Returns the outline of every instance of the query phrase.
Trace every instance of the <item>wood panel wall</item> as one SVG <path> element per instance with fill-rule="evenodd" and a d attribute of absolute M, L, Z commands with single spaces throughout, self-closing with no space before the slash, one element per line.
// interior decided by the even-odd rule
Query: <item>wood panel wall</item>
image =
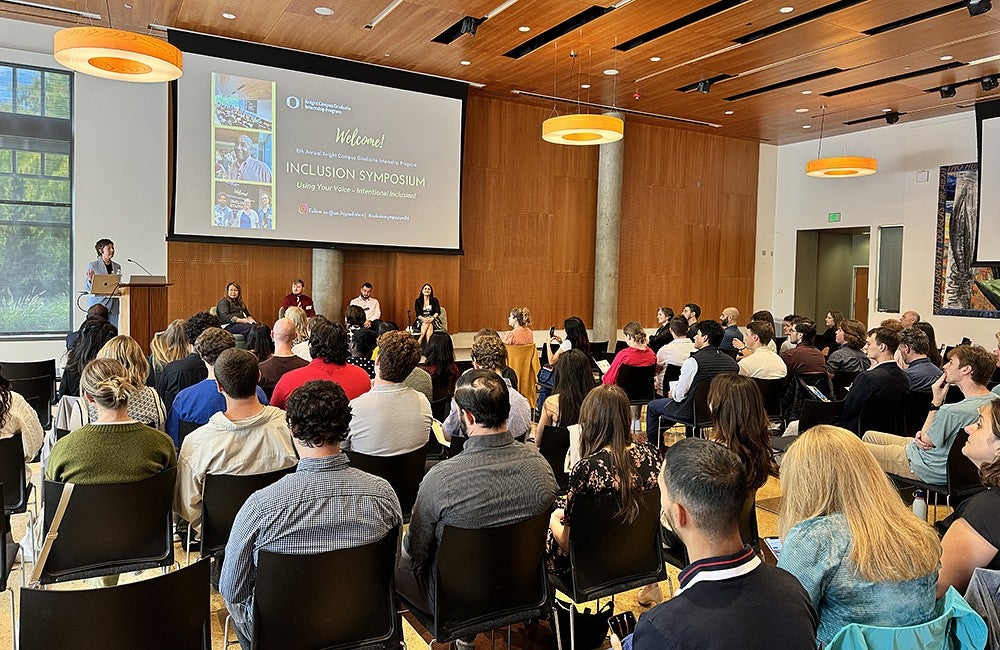
<path fill-rule="evenodd" d="M 354 251 L 344 251 L 344 305 L 356 295 L 362 281 L 371 281 L 385 317 L 404 323 L 422 284 L 429 281 L 447 311 L 451 331 L 473 331 L 485 326 L 504 330 L 511 307 L 528 306 L 536 329 L 546 329 L 575 314 L 592 325 L 598 152 L 596 148 L 553 145 L 540 140 L 541 123 L 552 110 L 483 94 L 471 94 L 467 110 L 462 196 L 464 256 Z M 656 307 L 665 303 L 679 312 L 685 302 L 699 302 L 706 317 L 716 317 L 724 306 L 734 305 L 747 314 L 752 310 L 758 146 L 753 142 L 627 121 L 623 181 L 622 234 L 618 311 L 621 325 L 633 318 L 653 327 Z M 311 250 L 255 246 L 171 243 L 168 247 L 172 319 L 216 303 L 230 278 L 243 284 L 248 304 L 262 314 L 275 311 L 293 276 L 311 282 Z"/>

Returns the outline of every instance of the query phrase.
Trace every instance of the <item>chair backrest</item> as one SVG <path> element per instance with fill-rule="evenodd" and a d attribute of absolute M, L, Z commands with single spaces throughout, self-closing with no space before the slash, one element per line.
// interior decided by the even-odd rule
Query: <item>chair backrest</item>
<path fill-rule="evenodd" d="M 812 386 L 820 390 L 823 395 L 832 399 L 834 393 L 831 380 L 827 374 L 823 373 L 801 373 L 787 376 L 785 391 L 782 402 L 783 415 L 786 421 L 800 420 L 804 402 L 816 399 L 805 386 Z"/>
<path fill-rule="evenodd" d="M 24 512 L 27 503 L 29 490 L 26 478 L 22 433 L 18 432 L 7 438 L 0 438 L 0 482 L 6 486 L 3 502 L 4 513 L 8 516 L 16 512 Z"/>
<path fill-rule="evenodd" d="M 438 319 L 441 325 L 441 329 L 448 332 L 448 317 L 446 309 L 443 307 L 439 307 L 439 315 Z"/>
<path fill-rule="evenodd" d="M 610 341 L 608 339 L 603 341 L 590 341 L 590 354 L 594 356 L 599 355 L 607 354 Z"/>
<path fill-rule="evenodd" d="M 698 428 L 711 426 L 712 422 L 711 415 L 708 403 L 708 397 L 711 381 L 701 380 L 693 388 L 694 394 L 693 415 L 695 428 Z"/>
<path fill-rule="evenodd" d="M 570 553 L 573 596 L 574 602 L 583 602 L 610 595 L 665 579 L 665 575 L 660 534 L 660 495 L 658 488 L 640 494 L 640 513 L 632 523 L 623 522 L 617 514 L 620 506 L 618 495 L 576 495 L 573 506 L 573 522 L 570 537 Z"/>
<path fill-rule="evenodd" d="M 548 593 L 545 565 L 545 538 L 550 514 L 547 510 L 533 517 L 510 525 L 481 529 L 465 529 L 445 526 L 436 559 L 437 571 L 435 587 L 434 637 L 439 640 L 454 638 L 540 616 L 547 609 Z"/>
<path fill-rule="evenodd" d="M 532 403 L 536 400 L 537 392 L 536 386 L 538 373 L 541 367 L 538 350 L 532 343 L 527 345 L 505 345 L 508 355 L 508 366 L 513 369 L 517 377 L 517 390 Z"/>
<path fill-rule="evenodd" d="M 842 401 L 834 401 L 826 402 L 818 400 L 807 400 L 803 402 L 801 412 L 799 419 L 799 430 L 800 434 L 812 427 L 821 424 L 835 424 L 839 421 L 844 402 Z"/>
<path fill-rule="evenodd" d="M 36 413 L 43 429 L 51 428 L 51 407 L 55 399 L 54 373 L 52 376 L 46 375 L 34 377 L 10 379 L 12 390 L 20 394 Z"/>
<path fill-rule="evenodd" d="M 763 398 L 766 413 L 771 420 L 781 420 L 781 400 L 784 388 L 785 378 L 771 379 L 753 378 L 759 389 Z"/>
<path fill-rule="evenodd" d="M 756 511 L 755 495 L 751 494 L 745 502 L 740 513 L 739 526 L 740 535 L 743 543 L 756 549 L 760 548 L 759 532 Z M 686 547 L 677 535 L 668 529 L 664 529 L 663 534 L 668 547 L 664 552 L 664 556 L 667 563 L 681 569 L 687 566 L 690 562 Z"/>
<path fill-rule="evenodd" d="M 103 575 L 115 574 L 138 569 L 172 565 L 174 560 L 172 521 L 172 502 L 177 468 L 170 468 L 142 481 L 114 484 L 76 485 L 40 579 L 42 584 Z M 48 533 L 64 487 L 63 483 L 44 480 L 44 531 Z"/>
<path fill-rule="evenodd" d="M 0 592 L 6 590 L 10 573 L 13 567 L 13 561 L 8 562 L 8 558 L 11 554 L 15 556 L 20 546 L 16 544 L 7 545 L 6 539 L 0 539 Z M 4 484 L 0 481 L 0 502 L 2 502 L 4 493 Z"/>
<path fill-rule="evenodd" d="M 415 450 L 401 455 L 385 457 L 379 456 L 372 456 L 352 451 L 347 452 L 352 466 L 363 471 L 383 478 L 390 483 L 398 498 L 404 515 L 410 513 L 416 498 L 417 490 L 424 475 L 427 455 L 427 449 L 425 445 Z"/>
<path fill-rule="evenodd" d="M 905 399 L 903 408 L 906 431 L 912 433 L 922 428 L 926 420 L 933 395 L 929 392 L 917 391 L 909 391 Z"/>
<path fill-rule="evenodd" d="M 570 433 L 568 428 L 549 425 L 545 425 L 537 435 L 541 436 L 539 451 L 549 464 L 555 476 L 559 489 L 567 488 L 569 477 L 565 470 L 565 459 L 570 446 Z"/>
<path fill-rule="evenodd" d="M 968 433 L 962 428 L 957 434 L 949 450 L 947 465 L 948 494 L 961 496 L 980 491 L 984 489 L 978 469 L 973 461 L 968 458 L 961 452 L 968 438 Z"/>
<path fill-rule="evenodd" d="M 205 423 L 199 423 L 183 420 L 179 422 L 178 433 L 178 447 L 182 444 L 185 437 L 203 425 Z"/>
<path fill-rule="evenodd" d="M 853 432 L 860 436 L 869 430 L 889 433 L 900 436 L 906 436 L 907 432 L 905 417 L 905 401 L 894 399 L 888 400 L 872 397 L 862 407 L 858 420 L 858 431 Z"/>
<path fill-rule="evenodd" d="M 832 383 L 834 393 L 833 398 L 840 400 L 844 400 L 848 391 L 847 390 L 859 373 L 850 371 L 836 371 L 833 376 Z"/>
<path fill-rule="evenodd" d="M 680 376 L 681 366 L 679 365 L 667 364 L 664 371 L 663 386 L 664 395 L 669 387 L 669 382 L 677 381 Z"/>
<path fill-rule="evenodd" d="M 136 648 L 155 650 L 211 650 L 210 565 L 208 561 L 201 561 L 166 574 L 118 586 L 93 589 L 69 590 L 44 590 L 25 588 L 20 591 L 20 649 L 25 650 L 49 650 L 53 648 L 100 648 L 104 650 L 130 650 Z"/>
<path fill-rule="evenodd" d="M 201 554 L 204 556 L 224 550 L 237 514 L 251 494 L 272 484 L 296 469 L 293 467 L 260 474 L 246 475 L 206 474 L 202 498 L 202 505 Z"/>
<path fill-rule="evenodd" d="M 720 348 L 721 352 L 725 354 L 735 360 L 738 360 L 739 356 L 739 352 L 734 348 Z"/>
<path fill-rule="evenodd" d="M 254 587 L 253 646 L 254 650 L 304 650 L 377 646 L 402 636 L 401 620 L 395 606 L 394 571 L 400 530 L 397 526 L 380 540 L 363 546 L 307 555 L 286 555 L 263 550 L 258 551 L 256 579 Z"/>
<path fill-rule="evenodd" d="M 18 379 L 23 379 L 44 376 L 50 376 L 54 379 L 56 375 L 56 364 L 55 359 L 50 359 L 46 360 L 21 362 L 4 361 L 0 362 L 0 374 L 11 381 Z"/>
<path fill-rule="evenodd" d="M 654 386 L 653 382 L 656 369 L 655 363 L 647 366 L 621 365 L 618 370 L 618 375 L 616 381 L 617 385 L 625 392 L 631 402 L 648 402 L 655 398 Z"/>

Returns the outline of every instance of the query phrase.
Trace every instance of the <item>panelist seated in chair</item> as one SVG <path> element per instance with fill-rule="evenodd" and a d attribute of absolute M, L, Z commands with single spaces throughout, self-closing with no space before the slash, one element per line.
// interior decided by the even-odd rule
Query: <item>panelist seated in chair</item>
<path fill-rule="evenodd" d="M 533 446 L 516 443 L 506 428 L 510 406 L 508 386 L 495 370 L 475 369 L 464 373 L 459 380 L 454 399 L 458 409 L 461 429 L 468 438 L 461 453 L 437 464 L 426 474 L 420 485 L 396 574 L 396 588 L 408 601 L 426 612 L 434 612 L 435 596 L 432 589 L 437 551 L 445 526 L 474 529 L 499 527 L 529 519 L 549 510 L 555 497 L 558 487 L 549 464 Z"/>
<path fill-rule="evenodd" d="M 256 357 L 249 351 L 230 348 L 220 354 L 214 366 L 215 384 L 225 401 L 225 409 L 212 415 L 207 423 L 185 437 L 178 458 L 178 473 L 174 501 L 174 511 L 200 531 L 205 483 L 207 474 L 248 475 L 261 474 L 295 466 L 297 458 L 285 420 L 285 413 L 278 408 L 262 404 L 257 395 L 257 381 L 260 374 Z"/>
<path fill-rule="evenodd" d="M 739 456 L 721 445 L 704 439 L 684 439 L 667 449 L 659 479 L 661 499 L 661 518 L 685 544 L 691 563 L 679 574 L 680 591 L 672 598 L 640 616 L 634 633 L 622 640 L 612 635 L 612 647 L 616 649 L 655 650 L 662 648 L 735 648 L 758 649 L 770 648 L 807 649 L 816 647 L 817 616 L 806 592 L 795 578 L 786 571 L 762 562 L 751 547 L 743 545 L 738 522 L 746 499 L 747 475 Z"/>
<path fill-rule="evenodd" d="M 242 647 L 249 648 L 253 627 L 253 594 L 256 577 L 257 550 L 288 554 L 313 554 L 367 545 L 383 538 L 402 522 L 402 511 L 397 497 L 388 481 L 351 467 L 340 446 L 347 436 L 352 416 L 348 399 L 342 387 L 332 381 L 314 380 L 299 387 L 288 397 L 286 419 L 300 458 L 296 471 L 283 477 L 273 484 L 251 495 L 237 515 L 226 547 L 219 588 L 231 615 Z"/>

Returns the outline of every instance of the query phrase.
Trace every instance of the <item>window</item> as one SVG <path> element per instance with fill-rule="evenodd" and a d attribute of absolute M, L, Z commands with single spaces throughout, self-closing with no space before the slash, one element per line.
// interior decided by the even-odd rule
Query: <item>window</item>
<path fill-rule="evenodd" d="M 0 64 L 0 252 L 0 335 L 61 333 L 71 329 L 72 172 L 72 117 L 71 74 L 25 66 Z"/>
<path fill-rule="evenodd" d="M 878 254 L 877 263 L 878 271 L 876 291 L 877 311 L 893 313 L 900 311 L 900 300 L 903 234 L 903 226 L 885 226 L 878 229 Z"/>

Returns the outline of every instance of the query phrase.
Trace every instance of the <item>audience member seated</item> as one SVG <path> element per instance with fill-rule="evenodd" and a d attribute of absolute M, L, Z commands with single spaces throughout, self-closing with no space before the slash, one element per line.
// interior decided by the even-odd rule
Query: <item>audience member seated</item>
<path fill-rule="evenodd" d="M 928 356 L 933 364 L 939 368 L 943 367 L 945 361 L 937 343 L 934 328 L 930 323 L 919 321 L 912 326 L 921 330 L 928 336 L 929 345 Z"/>
<path fill-rule="evenodd" d="M 80 378 L 84 367 L 95 358 L 99 350 L 110 340 L 119 334 L 117 328 L 106 320 L 95 319 L 85 323 L 80 327 L 79 335 L 72 348 L 68 351 L 66 364 L 62 373 L 57 397 L 70 396 L 80 396 Z"/>
<path fill-rule="evenodd" d="M 130 337 L 119 335 L 107 342 L 97 354 L 97 358 L 108 358 L 116 360 L 122 364 L 126 372 L 125 378 L 136 388 L 129 396 L 127 409 L 129 414 L 134 420 L 161 431 L 166 431 L 166 411 L 161 399 L 154 389 L 144 384 L 148 376 L 148 363 L 138 343 Z M 94 421 L 97 417 L 97 408 L 93 402 L 87 402 L 89 421 Z"/>
<path fill-rule="evenodd" d="M 150 343 L 150 349 L 151 353 L 148 358 L 150 369 L 149 375 L 145 383 L 154 388 L 158 385 L 164 367 L 171 362 L 181 360 L 190 353 L 191 347 L 185 333 L 186 319 L 174 319 L 163 332 L 156 333 Z"/>
<path fill-rule="evenodd" d="M 755 648 L 810 649 L 816 647 L 817 615 L 807 595 L 797 580 L 782 569 L 763 563 L 750 546 L 744 546 L 740 533 L 739 520 L 746 498 L 747 474 L 737 454 L 716 443 L 702 439 L 685 439 L 666 449 L 659 481 L 661 500 L 661 519 L 685 544 L 691 562 L 679 575 L 680 588 L 673 597 L 640 616 L 633 635 L 621 641 L 613 635 L 610 643 L 614 649 L 659 650 L 666 648 Z"/>
<path fill-rule="evenodd" d="M 738 348 L 734 346 L 734 339 L 743 342 L 743 334 L 737 323 L 740 315 L 737 307 L 727 307 L 723 311 L 720 317 L 720 322 L 724 329 L 723 341 L 719 346 L 721 350 L 728 351 L 736 351 Z"/>
<path fill-rule="evenodd" d="M 680 315 L 686 319 L 690 329 L 697 322 L 701 314 L 701 309 L 699 305 L 694 303 L 687 303 L 684 307 Z"/>
<path fill-rule="evenodd" d="M 826 367 L 827 371 L 831 376 L 836 372 L 860 373 L 866 371 L 871 367 L 871 362 L 864 350 L 867 340 L 867 333 L 863 324 L 859 321 L 851 319 L 843 319 L 836 333 L 836 341 L 840 346 L 828 356 Z"/>
<path fill-rule="evenodd" d="M 294 279 L 291 285 L 291 293 L 285 296 L 283 299 L 281 307 L 286 310 L 285 316 L 287 316 L 287 309 L 294 307 L 301 309 L 305 318 L 312 318 L 316 315 L 314 303 L 311 297 L 303 293 L 304 283 L 303 279 Z"/>
<path fill-rule="evenodd" d="M 295 466 L 297 459 L 283 411 L 275 407 L 262 405 L 257 396 L 258 363 L 255 356 L 247 350 L 226 349 L 219 355 L 214 367 L 215 382 L 225 401 L 225 410 L 213 414 L 207 423 L 185 437 L 178 456 L 178 472 L 173 511 L 200 531 L 205 480 L 208 474 L 246 475 L 260 474 Z"/>
<path fill-rule="evenodd" d="M 708 403 L 712 419 L 712 426 L 716 441 L 738 454 L 746 468 L 749 494 L 753 494 L 765 485 L 769 476 L 778 476 L 778 466 L 773 457 L 771 445 L 770 424 L 759 388 L 753 380 L 745 376 L 729 373 L 716 375 L 711 381 L 708 396 Z"/>
<path fill-rule="evenodd" d="M 354 333 L 364 328 L 365 318 L 366 320 L 364 309 L 355 305 L 349 305 L 345 311 L 345 325 L 352 340 Z"/>
<path fill-rule="evenodd" d="M 450 399 L 454 393 L 459 374 L 459 369 L 455 362 L 455 357 L 452 338 L 447 332 L 439 331 L 432 333 L 425 348 L 425 362 L 418 366 L 431 376 L 433 392 L 432 402 L 444 399 Z"/>
<path fill-rule="evenodd" d="M 615 495 L 620 505 L 617 517 L 624 523 L 632 523 L 639 514 L 641 493 L 656 489 L 660 460 L 660 453 L 650 444 L 633 442 L 631 435 L 631 411 L 628 398 L 622 389 L 614 385 L 604 385 L 591 391 L 584 400 L 580 410 L 580 446 L 581 460 L 575 464 L 570 475 L 567 495 L 556 500 L 555 509 L 551 515 L 547 540 L 548 570 L 568 580 L 570 571 L 569 548 L 573 507 L 577 496 L 584 495 Z"/>
<path fill-rule="evenodd" d="M 526 398 L 511 387 L 509 380 L 502 378 L 502 370 L 506 366 L 507 350 L 498 337 L 484 336 L 474 341 L 470 353 L 474 369 L 488 370 L 501 377 L 501 380 L 509 390 L 505 391 L 508 401 L 508 407 L 505 418 L 505 429 L 511 437 L 523 440 L 530 431 L 531 425 L 531 407 Z M 457 399 L 452 399 L 451 410 L 442 426 L 446 437 L 464 437 L 464 430 L 460 404 Z M 472 373 L 468 371 L 463 377 Z"/>
<path fill-rule="evenodd" d="M 905 373 L 909 381 L 909 390 L 929 393 L 933 383 L 937 381 L 943 373 L 942 369 L 934 364 L 928 357 L 930 346 L 928 336 L 921 330 L 914 327 L 908 327 L 899 332 L 899 341 L 898 356 Z"/>
<path fill-rule="evenodd" d="M 656 316 L 657 326 L 657 330 L 653 335 L 649 337 L 649 346 L 654 353 L 658 353 L 659 349 L 672 341 L 673 337 L 670 332 L 670 322 L 675 317 L 673 311 L 670 307 L 662 306 L 657 308 Z"/>
<path fill-rule="evenodd" d="M 307 366 L 285 373 L 278 381 L 273 392 L 272 403 L 279 408 L 284 408 L 290 395 L 295 389 L 309 381 L 320 379 L 335 382 L 343 388 L 349 399 L 353 399 L 371 389 L 371 382 L 366 372 L 357 366 L 347 364 L 348 352 L 348 335 L 344 326 L 318 316 L 313 320 L 309 342 L 309 352 L 313 359 Z"/>
<path fill-rule="evenodd" d="M 253 353 L 260 362 L 265 361 L 270 358 L 274 351 L 274 344 L 270 327 L 263 323 L 254 323 L 245 336 L 246 344 L 246 349 Z"/>
<path fill-rule="evenodd" d="M 421 357 L 419 346 L 408 332 L 396 332 L 385 333 L 379 341 L 380 354 L 375 366 L 376 376 L 372 389 L 351 401 L 352 419 L 348 436 L 342 448 L 372 456 L 396 456 L 416 450 L 427 444 L 433 419 L 430 403 L 424 395 L 402 383 L 417 365 Z"/>
<path fill-rule="evenodd" d="M 822 353 L 814 345 L 816 333 L 815 324 L 811 319 L 800 318 L 791 325 L 787 335 L 793 346 L 788 350 L 783 349 L 780 355 L 786 366 L 789 375 L 821 373 L 826 371 L 826 360 Z"/>
<path fill-rule="evenodd" d="M 243 649 L 249 649 L 253 626 L 253 591 L 255 582 L 257 551 L 262 550 L 287 554 L 314 554 L 366 545 L 382 539 L 402 522 L 401 506 L 390 484 L 383 479 L 350 467 L 347 455 L 341 452 L 340 445 L 347 435 L 351 418 L 348 397 L 339 385 L 330 381 L 307 381 L 288 397 L 286 419 L 300 458 L 296 471 L 250 496 L 237 515 L 227 545 L 219 586 Z"/>
<path fill-rule="evenodd" d="M 749 323 L 743 340 L 745 344 L 744 349 L 750 352 L 739 360 L 739 374 L 753 378 L 768 379 L 783 379 L 787 373 L 787 369 L 783 360 L 772 348 L 774 332 L 773 324 L 765 321 L 754 320 Z"/>
<path fill-rule="evenodd" d="M 623 332 L 627 346 L 616 354 L 608 370 L 602 377 L 602 383 L 606 385 L 616 384 L 621 366 L 646 367 L 656 365 L 656 356 L 646 345 L 646 335 L 640 323 L 632 321 L 625 325 Z"/>
<path fill-rule="evenodd" d="M 670 387 L 663 384 L 667 365 L 681 366 L 691 355 L 695 350 L 693 341 L 688 336 L 689 327 L 685 318 L 681 317 L 674 317 L 669 322 L 669 335 L 673 338 L 656 351 L 657 367 L 657 372 L 654 378 L 654 388 L 660 394 L 664 394 Z"/>
<path fill-rule="evenodd" d="M 284 318 L 288 319 L 293 323 L 295 332 L 292 343 L 293 347 L 304 344 L 308 355 L 309 319 L 301 308 L 297 307 L 289 307 L 285 312 Z"/>
<path fill-rule="evenodd" d="M 376 347 L 377 339 L 375 332 L 370 329 L 362 328 L 354 332 L 351 338 L 350 353 L 347 363 L 357 366 L 365 371 L 371 380 L 375 378 L 375 362 L 373 357 L 373 353 Z"/>
<path fill-rule="evenodd" d="M 461 454 L 433 465 L 421 482 L 396 571 L 396 589 L 410 602 L 427 612 L 434 612 L 435 596 L 432 587 L 435 572 L 437 548 L 445 526 L 475 529 L 498 527 L 519 522 L 549 511 L 558 488 L 551 468 L 534 447 L 515 443 L 506 425 L 510 407 L 509 388 L 495 371 L 479 368 L 460 376 L 455 395 L 462 432 L 468 438 Z M 480 341 L 493 341 L 486 336 Z"/>
<path fill-rule="evenodd" d="M 71 349 L 79 337 L 83 328 L 94 321 L 108 321 L 109 317 L 109 311 L 105 305 L 99 303 L 90 306 L 87 311 L 85 319 L 77 330 L 66 335 L 66 346 L 67 350 Z"/>
<path fill-rule="evenodd" d="M 506 332 L 501 336 L 502 342 L 506 345 L 534 345 L 534 340 L 532 330 L 530 329 L 531 321 L 531 314 L 527 307 L 516 307 L 511 310 L 508 320 L 508 324 L 512 329 Z"/>
<path fill-rule="evenodd" d="M 218 328 L 210 328 L 199 336 L 195 343 L 194 349 L 199 355 L 206 368 L 207 378 L 183 390 L 177 395 L 168 417 L 167 432 L 179 447 L 181 443 L 180 427 L 182 422 L 205 425 L 215 413 L 226 410 L 225 397 L 219 390 L 214 371 L 214 366 L 220 354 L 225 350 L 235 348 L 235 338 L 228 331 Z M 264 405 L 269 402 L 262 388 L 258 386 L 256 390 L 256 396 Z"/>
<path fill-rule="evenodd" d="M 127 379 L 127 371 L 121 363 L 113 359 L 95 359 L 85 366 L 80 382 L 82 397 L 89 404 L 94 403 L 98 412 L 95 420 L 63 437 L 53 446 L 45 472 L 47 480 L 83 484 L 109 484 L 133 482 L 148 478 L 176 464 L 176 454 L 170 438 L 162 432 L 135 421 L 128 413 L 128 399 L 138 388 Z"/>
<path fill-rule="evenodd" d="M 561 355 L 556 367 L 556 381 L 555 392 L 545 400 L 535 433 L 535 444 L 540 448 L 545 426 L 569 427 L 578 424 L 581 405 L 595 384 L 588 357 L 579 350 L 571 350 Z"/>
<path fill-rule="evenodd" d="M 980 346 L 960 345 L 950 350 L 943 374 L 932 386 L 931 408 L 923 426 L 913 438 L 872 431 L 866 432 L 863 439 L 879 464 L 886 472 L 932 484 L 945 484 L 947 480 L 947 459 L 956 435 L 961 429 L 977 421 L 979 417 L 979 407 L 997 396 L 990 393 L 985 386 L 995 367 L 993 356 Z M 965 397 L 962 401 L 952 404 L 945 404 L 949 385 L 957 385 Z"/>
<path fill-rule="evenodd" d="M 906 310 L 901 316 L 900 321 L 904 328 L 908 327 L 912 327 L 916 323 L 921 320 L 920 314 L 915 311 L 911 310 Z"/>
<path fill-rule="evenodd" d="M 965 428 L 969 437 L 962 451 L 979 469 L 980 476 L 987 489 L 962 502 L 948 520 L 952 522 L 942 540 L 941 568 L 938 579 L 937 596 L 942 597 L 950 585 L 961 593 L 965 593 L 975 568 L 980 567 L 996 571 L 1000 569 L 1000 482 L 1000 400 L 994 399 L 980 407 L 978 420 Z"/>
<path fill-rule="evenodd" d="M 160 395 L 168 414 L 176 396 L 180 391 L 201 381 L 207 377 L 207 370 L 198 353 L 193 350 L 179 361 L 170 362 L 164 367 L 157 384 L 157 391 Z M 206 310 L 195 314 L 188 319 L 184 327 L 184 331 L 189 345 L 193 347 L 196 340 L 205 330 L 213 327 L 217 328 L 221 326 L 218 318 Z"/>
<path fill-rule="evenodd" d="M 40 450 L 44 439 L 44 434 L 37 414 L 34 410 L 20 394 L 12 390 L 11 383 L 4 377 L 0 366 L 0 438 L 8 438 L 20 433 L 22 437 L 22 443 L 27 474 L 30 479 L 31 473 L 28 465 Z M 4 530 L 10 530 L 8 525 Z"/>
<path fill-rule="evenodd" d="M 571 349 L 581 350 L 587 357 L 593 368 L 597 366 L 590 353 L 590 344 L 585 324 L 578 316 L 568 317 L 564 322 L 564 337 L 561 338 L 553 333 L 550 337 L 548 342 L 543 346 L 541 360 L 543 367 L 539 374 L 539 394 L 535 409 L 540 412 L 546 400 L 551 393 L 555 385 L 556 378 L 553 370 L 561 354 Z M 557 346 L 554 352 L 550 349 L 553 345 Z"/>
<path fill-rule="evenodd" d="M 796 322 L 800 320 L 809 320 L 803 316 L 795 314 L 787 314 L 782 320 L 782 335 L 786 338 L 778 351 L 780 355 L 796 347 L 797 343 L 793 342 L 790 335 L 794 328 Z M 814 333 L 815 331 L 815 323 L 814 325 Z"/>
<path fill-rule="evenodd" d="M 898 627 L 924 624 L 933 614 L 941 548 L 935 532 L 927 523 L 914 516 L 861 441 L 848 430 L 822 424 L 805 431 L 786 453 L 780 470 L 783 496 L 779 517 L 779 532 L 784 544 L 777 565 L 798 577 L 819 614 L 818 640 L 827 644 L 842 627 L 850 623 L 873 626 Z"/>
<path fill-rule="evenodd" d="M 861 411 L 871 402 L 896 409 L 901 409 L 909 391 L 909 381 L 894 359 L 899 340 L 897 333 L 888 328 L 880 327 L 870 330 L 866 345 L 866 353 L 872 364 L 871 368 L 859 374 L 854 380 L 844 402 L 841 418 L 842 426 L 860 436 L 865 432 L 859 431 Z"/>
<path fill-rule="evenodd" d="M 433 401 L 433 391 L 432 380 L 429 374 L 419 367 L 416 367 L 404 381 L 403 384 L 418 391 L 427 397 L 429 402 Z M 387 332 L 396 331 L 400 331 L 398 326 L 395 322 L 389 321 L 380 321 L 376 331 L 378 337 Z M 375 360 L 377 358 L 379 350 L 377 346 L 372 355 Z"/>
<path fill-rule="evenodd" d="M 295 327 L 293 322 L 286 317 L 277 320 L 272 331 L 272 337 L 275 349 L 273 355 L 266 360 L 259 363 L 260 378 L 258 384 L 263 388 L 268 400 L 272 396 L 274 388 L 280 378 L 289 371 L 306 366 L 308 362 L 294 354 L 291 348 L 295 335 Z"/>
<path fill-rule="evenodd" d="M 653 400 L 647 406 L 646 435 L 649 442 L 655 441 L 660 417 L 665 420 L 666 427 L 679 422 L 688 425 L 694 425 L 694 397 L 699 383 L 711 381 L 716 375 L 727 372 L 737 373 L 739 369 L 737 362 L 718 348 L 723 338 L 723 329 L 716 321 L 707 320 L 696 323 L 692 328 L 694 345 L 697 351 L 682 364 L 679 378 L 668 393 L 668 398 Z"/>
<path fill-rule="evenodd" d="M 831 310 L 826 314 L 825 321 L 826 329 L 822 335 L 818 336 L 816 345 L 826 358 L 828 357 L 839 348 L 840 344 L 836 339 L 838 330 L 845 319 L 843 312 L 836 310 Z"/>
<path fill-rule="evenodd" d="M 250 329 L 251 325 L 256 322 L 242 299 L 242 290 L 239 284 L 231 281 L 226 288 L 226 294 L 218 302 L 216 308 L 218 317 L 224 329 L 235 335 L 240 334 L 245 335 Z"/>

